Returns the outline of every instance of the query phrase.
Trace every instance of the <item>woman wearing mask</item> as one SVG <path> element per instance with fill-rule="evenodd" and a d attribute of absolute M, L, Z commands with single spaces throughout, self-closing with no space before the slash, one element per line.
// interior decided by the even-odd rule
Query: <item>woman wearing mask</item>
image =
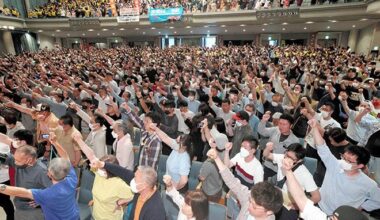
<path fill-rule="evenodd" d="M 190 170 L 191 164 L 190 155 L 191 145 L 192 147 L 191 138 L 189 135 L 183 135 L 175 139 L 170 138 L 168 135 L 158 128 L 153 124 L 151 127 L 156 133 L 159 138 L 165 143 L 173 149 L 169 156 L 167 160 L 166 169 L 166 174 L 167 174 L 173 177 L 173 186 L 181 192 L 186 192 L 188 187 L 187 188 L 188 177 Z"/>
<path fill-rule="evenodd" d="M 180 210 L 178 216 L 177 220 L 204 220 L 208 219 L 209 207 L 207 198 L 205 194 L 199 190 L 194 191 L 190 191 L 186 193 L 185 198 L 176 190 L 174 186 L 171 178 L 169 175 L 165 175 L 163 180 L 166 185 L 166 194 L 170 196 L 173 200 L 175 204 L 179 207 Z"/>
<path fill-rule="evenodd" d="M 89 205 L 93 206 L 92 215 L 95 220 L 105 220 L 112 219 L 119 220 L 123 219 L 123 209 L 118 208 L 119 204 L 124 204 L 133 199 L 133 194 L 130 187 L 123 180 L 102 168 L 98 168 L 95 174 L 95 178 L 92 191 L 93 199 Z M 87 157 L 91 161 L 97 160 L 93 150 L 83 141 L 80 135 L 73 135 L 73 139 L 77 142 L 81 149 Z M 115 156 L 109 155 L 100 158 L 100 161 L 118 165 L 118 161 Z"/>

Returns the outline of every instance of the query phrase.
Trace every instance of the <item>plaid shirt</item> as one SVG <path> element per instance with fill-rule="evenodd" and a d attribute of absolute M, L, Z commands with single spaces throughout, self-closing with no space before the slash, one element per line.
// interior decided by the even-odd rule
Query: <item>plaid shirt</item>
<path fill-rule="evenodd" d="M 129 118 L 130 120 L 134 122 L 137 127 L 141 129 L 141 138 L 140 147 L 141 145 L 140 152 L 139 165 L 144 166 L 148 166 L 153 167 L 157 172 L 159 158 L 161 153 L 162 147 L 162 143 L 158 136 L 154 133 L 153 134 L 149 133 L 145 130 L 143 121 L 133 112 L 132 111 L 128 112 L 124 109 L 122 109 L 122 114 L 126 114 Z"/>

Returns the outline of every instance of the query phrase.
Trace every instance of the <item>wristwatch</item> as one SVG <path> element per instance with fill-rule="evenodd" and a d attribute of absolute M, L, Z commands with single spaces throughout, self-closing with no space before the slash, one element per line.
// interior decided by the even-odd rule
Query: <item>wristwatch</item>
<path fill-rule="evenodd" d="M 7 187 L 8 186 L 4 184 L 0 184 L 0 190 L 1 192 L 5 191 L 5 190 Z"/>

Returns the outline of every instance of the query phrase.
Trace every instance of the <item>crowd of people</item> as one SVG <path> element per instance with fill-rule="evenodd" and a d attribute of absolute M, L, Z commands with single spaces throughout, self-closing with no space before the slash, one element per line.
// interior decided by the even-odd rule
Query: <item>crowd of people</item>
<path fill-rule="evenodd" d="M 79 219 L 79 211 L 76 199 L 77 175 L 88 165 L 95 176 L 91 202 L 93 219 L 164 219 L 168 216 L 163 198 L 172 200 L 179 210 L 178 219 L 207 219 L 210 213 L 209 204 L 218 203 L 227 206 L 229 218 L 242 220 L 249 219 L 314 220 L 328 219 L 353 220 L 367 219 L 365 212 L 376 217 L 380 208 L 380 72 L 373 58 L 353 53 L 347 48 L 316 48 L 301 46 L 263 47 L 245 45 L 207 48 L 193 47 L 151 48 L 135 48 L 95 49 L 76 50 L 60 48 L 0 58 L 0 114 L 0 183 L 0 203 L 9 219 Z M 195 188 L 189 188 L 190 171 L 194 162 L 201 163 L 198 179 L 200 184 Z M 160 180 L 158 173 L 163 155 L 167 155 L 165 175 Z M 317 163 L 316 171 L 312 171 L 306 163 L 312 157 Z M 9 196 L 14 196 L 14 207 Z"/>
<path fill-rule="evenodd" d="M 140 5 L 139 7 L 141 15 L 147 15 L 150 8 L 171 8 L 184 7 L 184 13 L 216 12 L 230 11 L 247 10 L 255 10 L 273 8 L 287 8 L 294 4 L 298 7 L 302 6 L 303 0 L 292 1 L 290 0 L 178 0 L 161 0 L 157 1 L 149 0 L 140 0 Z M 120 9 L 124 7 L 133 7 L 133 1 L 129 0 L 128 1 L 124 0 L 117 1 L 115 6 L 117 12 L 113 14 L 109 0 L 82 0 L 76 1 L 60 0 L 50 1 L 49 2 L 33 9 L 28 12 L 28 18 L 54 18 L 58 17 L 62 18 L 67 17 L 111 17 L 120 15 Z M 322 0 L 311 1 L 311 5 L 319 4 L 323 4 L 328 1 Z M 330 0 L 329 3 L 336 3 L 336 0 Z"/>
<path fill-rule="evenodd" d="M 20 13 L 19 12 L 14 6 L 8 7 L 4 5 L 3 7 L 0 7 L 0 16 L 5 16 L 20 17 Z"/>

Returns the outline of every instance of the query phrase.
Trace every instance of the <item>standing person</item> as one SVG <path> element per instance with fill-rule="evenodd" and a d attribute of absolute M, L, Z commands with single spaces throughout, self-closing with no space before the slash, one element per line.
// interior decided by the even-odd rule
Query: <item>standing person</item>
<path fill-rule="evenodd" d="M 6 220 L 14 220 L 14 207 L 12 201 L 10 200 L 10 196 L 2 194 L 0 194 L 0 205 L 3 209 L 6 214 Z M 10 180 L 8 171 L 8 167 L 6 165 L 0 164 L 0 184 L 3 184 L 10 185 Z M 8 145 L 1 143 L 0 144 L 0 160 L 2 160 L 10 153 L 10 149 Z"/>
<path fill-rule="evenodd" d="M 266 125 L 270 117 L 270 112 L 266 112 L 263 117 L 258 127 L 259 134 L 266 137 L 269 137 L 269 141 L 273 143 L 273 153 L 283 154 L 288 146 L 294 143 L 299 143 L 299 139 L 295 136 L 291 130 L 291 127 L 293 123 L 293 119 L 290 115 L 286 114 L 281 115 L 278 125 L 279 126 L 267 128 Z M 264 161 L 264 180 L 275 175 L 277 171 L 277 165 L 269 161 Z"/>
<path fill-rule="evenodd" d="M 150 112 L 145 115 L 144 120 L 141 120 L 135 113 L 131 111 L 130 107 L 124 102 L 121 106 L 121 110 L 122 114 L 127 114 L 131 121 L 133 121 L 136 126 L 141 129 L 141 143 L 140 150 L 139 165 L 152 167 L 157 171 L 159 157 L 161 153 L 162 146 L 162 142 L 155 133 L 155 131 L 151 129 L 151 125 L 153 122 L 156 126 L 160 126 L 160 118 L 154 112 Z"/>
<path fill-rule="evenodd" d="M 233 146 L 231 150 L 231 157 L 233 157 L 237 154 L 239 153 L 241 145 L 245 137 L 251 136 L 253 135 L 253 131 L 250 125 L 249 124 L 249 115 L 246 111 L 242 110 L 233 115 L 232 120 L 228 121 L 227 124 L 227 134 L 232 137 L 233 137 L 232 140 Z M 235 124 L 233 128 L 232 126 L 233 122 Z"/>
<path fill-rule="evenodd" d="M 29 189 L 22 187 L 15 187 L 2 184 L 0 187 L 0 193 L 27 199 L 32 200 L 38 205 L 40 205 L 43 211 L 43 217 L 36 218 L 34 219 L 59 220 L 63 219 L 68 220 L 79 220 L 79 209 L 76 200 L 76 195 L 77 177 L 74 169 L 70 162 L 69 156 L 57 141 L 54 133 L 49 133 L 50 142 L 55 146 L 60 158 L 55 158 L 50 162 L 47 175 L 52 181 L 52 185 L 44 189 L 36 189 L 32 187 Z M 24 219 L 32 219 L 30 215 Z M 47 176 L 44 172 L 43 175 Z"/>
<path fill-rule="evenodd" d="M 36 150 L 31 146 L 33 143 L 33 136 L 29 130 L 29 135 L 18 136 L 19 131 L 15 133 L 17 140 L 10 139 L 7 135 L 0 134 L 0 142 L 9 146 L 13 145 L 16 149 L 14 155 L 8 154 L 6 159 L 3 164 L 15 168 L 15 187 L 42 189 L 50 186 L 52 183 L 46 174 L 47 170 L 46 166 L 42 162 L 38 161 Z M 39 220 L 44 219 L 42 211 L 40 207 L 36 207 L 30 206 L 31 200 L 23 198 L 20 196 L 15 195 L 14 202 L 16 210 L 15 211 L 15 219 L 20 220 Z"/>

